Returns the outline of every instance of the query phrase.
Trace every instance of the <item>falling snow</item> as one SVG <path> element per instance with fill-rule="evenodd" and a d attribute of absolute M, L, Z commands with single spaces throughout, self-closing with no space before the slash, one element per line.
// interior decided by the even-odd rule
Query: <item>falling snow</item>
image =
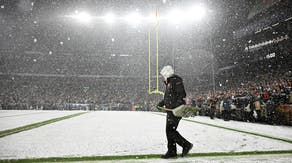
<path fill-rule="evenodd" d="M 164 79 L 160 75 L 160 70 L 167 65 L 171 65 L 177 75 L 181 76 L 187 95 L 185 99 L 189 104 L 200 108 L 198 120 L 216 125 L 218 124 L 243 130 L 245 124 L 251 130 L 275 136 L 286 135 L 291 128 L 292 97 L 292 80 L 291 29 L 292 13 L 290 1 L 271 0 L 267 1 L 224 1 L 212 0 L 195 2 L 191 1 L 168 0 L 150 1 L 141 0 L 129 1 L 86 1 L 74 0 L 70 1 L 52 0 L 48 1 L 26 0 L 0 1 L 0 111 L 2 117 L 22 109 L 24 114 L 39 110 L 39 117 L 19 115 L 17 119 L 3 117 L 6 121 L 0 124 L 18 124 L 13 127 L 20 127 L 22 119 L 24 124 L 32 123 L 59 115 L 55 112 L 51 114 L 43 110 L 90 110 L 87 119 L 72 119 L 67 122 L 82 128 L 82 121 L 89 126 L 71 133 L 77 137 L 71 138 L 64 121 L 53 124 L 54 129 L 46 126 L 0 139 L 1 148 L 0 155 L 1 159 L 16 156 L 20 158 L 30 157 L 61 156 L 105 155 L 161 153 L 165 151 L 164 126 L 157 127 L 152 120 L 162 125 L 166 123 L 152 114 L 157 111 L 156 106 L 163 98 L 162 93 L 165 89 Z M 250 136 L 246 144 L 225 146 L 235 139 L 230 132 L 223 132 L 225 139 L 216 138 L 217 142 L 207 141 L 216 130 L 206 131 L 200 127 L 183 122 L 180 129 L 190 136 L 198 147 L 198 152 L 255 150 L 271 148 L 276 150 L 291 149 L 289 144 L 282 145 L 279 141 L 256 140 L 256 136 Z M 89 142 L 92 135 L 94 141 L 100 142 L 99 133 L 106 133 L 102 136 L 112 138 L 111 134 L 119 135 L 131 125 L 142 133 L 148 124 L 140 123 L 145 117 L 153 128 L 148 130 L 158 132 L 156 140 L 147 142 L 151 132 L 142 139 L 138 139 L 140 133 L 130 129 L 130 134 L 124 133 L 127 139 L 124 143 L 120 137 L 105 141 L 100 150 Z M 95 116 L 106 121 L 117 115 L 117 111 L 131 111 L 141 119 L 129 116 L 128 112 L 120 112 L 128 116 L 122 127 L 114 127 L 112 121 L 106 124 L 111 129 L 104 128 L 94 121 Z M 76 140 L 79 147 L 75 148 L 73 143 L 67 148 L 64 139 L 55 137 L 55 131 L 64 131 L 63 135 L 71 141 Z M 60 151 L 46 153 L 45 146 L 39 146 L 40 141 L 51 148 L 55 145 L 59 145 Z M 100 110 L 108 111 L 105 117 L 100 117 Z M 47 139 L 46 134 L 53 135 L 52 144 Z M 196 136 L 203 139 L 203 143 L 196 142 Z M 34 135 L 44 135 L 36 139 L 30 139 Z M 206 119 L 214 114 L 215 120 Z M 21 139 L 27 140 L 24 144 L 19 143 Z M 244 138 L 242 134 L 237 133 L 238 138 Z M 107 148 L 106 143 L 115 143 L 119 145 L 112 144 Z M 120 131 L 110 133 L 110 129 Z M 79 139 L 80 134 L 87 139 Z M 204 137 L 197 134 L 207 133 Z M 141 149 L 139 145 L 148 147 Z M 87 147 L 93 151 L 85 151 Z M 81 154 L 77 149 L 82 148 Z M 133 145 L 130 140 L 138 144 Z M 267 126 L 258 126 L 263 123 Z M 290 139 L 289 135 L 284 139 Z M 40 149 L 40 151 L 28 152 Z"/>

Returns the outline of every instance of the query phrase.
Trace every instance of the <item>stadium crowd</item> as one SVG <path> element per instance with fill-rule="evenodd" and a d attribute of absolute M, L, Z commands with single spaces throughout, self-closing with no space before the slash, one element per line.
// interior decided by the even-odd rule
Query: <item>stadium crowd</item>
<path fill-rule="evenodd" d="M 291 125 L 292 119 L 292 111 L 291 107 L 292 101 L 292 72 L 288 71 L 285 73 L 275 72 L 262 75 L 257 75 L 255 78 L 251 79 L 240 80 L 235 78 L 231 79 L 230 81 L 226 80 L 226 86 L 222 86 L 215 93 L 211 91 L 208 93 L 199 93 L 193 98 L 192 103 L 200 108 L 201 108 L 200 115 L 207 115 L 214 119 L 214 116 L 228 120 L 238 120 L 254 122 L 265 122 L 271 124 L 287 124 Z"/>
<path fill-rule="evenodd" d="M 15 77 L 8 76 L 2 77 L 0 81 L 2 86 L 0 95 L 1 109 L 48 109 L 52 110 L 57 109 L 68 109 L 69 104 L 84 104 L 93 105 L 94 107 L 89 108 L 93 110 L 96 109 L 111 110 L 120 109 L 125 110 L 129 110 L 132 103 L 139 103 L 145 97 L 141 97 L 141 87 L 136 86 L 137 84 L 137 80 L 131 79 L 103 79 L 67 77 L 29 77 L 13 76 Z M 145 95 L 147 92 L 145 89 Z"/>

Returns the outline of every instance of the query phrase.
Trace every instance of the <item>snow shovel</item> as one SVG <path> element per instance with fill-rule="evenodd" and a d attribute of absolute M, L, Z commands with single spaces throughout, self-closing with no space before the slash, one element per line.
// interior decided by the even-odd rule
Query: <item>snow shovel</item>
<path fill-rule="evenodd" d="M 191 116 L 196 114 L 196 112 L 200 110 L 199 108 L 190 106 L 182 105 L 179 106 L 173 109 L 169 109 L 164 107 L 160 107 L 158 106 L 159 109 L 167 111 L 171 111 L 176 117 L 182 117 L 187 118 Z"/>

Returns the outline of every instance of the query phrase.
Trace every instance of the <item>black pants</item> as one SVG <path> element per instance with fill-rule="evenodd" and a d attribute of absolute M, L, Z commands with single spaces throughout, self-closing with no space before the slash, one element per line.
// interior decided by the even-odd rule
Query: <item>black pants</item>
<path fill-rule="evenodd" d="M 172 153 L 176 153 L 177 151 L 176 144 L 178 144 L 183 147 L 189 146 L 191 144 L 185 138 L 180 135 L 178 131 L 176 131 L 176 130 L 181 119 L 180 117 L 176 117 L 171 113 L 173 112 L 167 112 L 166 132 L 168 144 L 168 152 Z"/>
<path fill-rule="evenodd" d="M 213 119 L 214 119 L 215 113 L 215 108 L 210 108 L 209 113 L 210 118 Z"/>
<path fill-rule="evenodd" d="M 231 110 L 223 110 L 222 113 L 223 119 L 226 121 L 231 120 Z"/>

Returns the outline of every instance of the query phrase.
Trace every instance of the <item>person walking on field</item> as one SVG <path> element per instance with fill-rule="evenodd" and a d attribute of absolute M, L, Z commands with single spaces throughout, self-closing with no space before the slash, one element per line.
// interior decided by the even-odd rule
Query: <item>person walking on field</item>
<path fill-rule="evenodd" d="M 163 68 L 160 73 L 163 76 L 165 85 L 166 87 L 163 100 L 158 103 L 157 108 L 162 107 L 173 109 L 181 105 L 185 104 L 185 102 L 184 98 L 186 97 L 186 93 L 184 87 L 182 78 L 177 75 L 174 74 L 174 71 L 172 67 L 168 65 L 168 66 L 163 67 Z M 177 149 L 176 144 L 180 145 L 183 148 L 181 157 L 185 157 L 193 147 L 193 144 L 188 141 L 182 136 L 180 134 L 177 130 L 178 125 L 181 119 L 181 117 L 176 117 L 171 111 L 167 111 L 166 124 L 167 147 L 168 148 L 167 152 L 163 155 L 160 157 L 165 159 L 172 158 L 176 158 L 177 156 Z"/>

